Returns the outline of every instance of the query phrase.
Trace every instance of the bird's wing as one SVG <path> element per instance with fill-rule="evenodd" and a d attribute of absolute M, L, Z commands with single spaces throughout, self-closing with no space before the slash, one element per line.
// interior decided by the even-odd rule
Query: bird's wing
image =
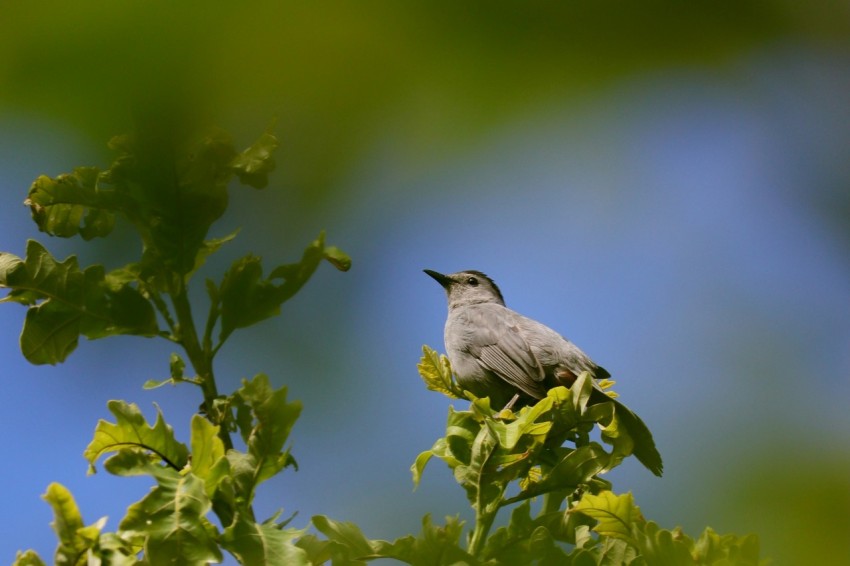
<path fill-rule="evenodd" d="M 473 310 L 472 316 L 480 319 L 470 321 L 477 330 L 468 342 L 468 350 L 483 368 L 494 373 L 513 386 L 535 398 L 542 398 L 547 393 L 543 382 L 545 375 L 544 369 L 522 334 L 520 329 L 513 319 L 512 312 L 498 305 L 494 305 L 500 308 L 485 308 Z"/>

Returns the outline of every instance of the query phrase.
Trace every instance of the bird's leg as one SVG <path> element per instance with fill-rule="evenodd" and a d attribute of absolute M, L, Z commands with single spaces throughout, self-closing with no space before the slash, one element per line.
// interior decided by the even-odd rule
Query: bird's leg
<path fill-rule="evenodd" d="M 504 411 L 512 409 L 512 408 L 519 398 L 519 394 L 517 392 L 504 407 L 501 411 Z"/>

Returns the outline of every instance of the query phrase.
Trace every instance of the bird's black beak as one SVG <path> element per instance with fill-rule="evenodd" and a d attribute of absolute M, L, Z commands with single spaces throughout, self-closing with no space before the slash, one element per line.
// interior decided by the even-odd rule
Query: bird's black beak
<path fill-rule="evenodd" d="M 442 287 L 446 288 L 452 283 L 452 279 L 451 279 L 445 275 L 435 271 L 427 269 L 423 270 L 423 271 L 438 282 Z"/>

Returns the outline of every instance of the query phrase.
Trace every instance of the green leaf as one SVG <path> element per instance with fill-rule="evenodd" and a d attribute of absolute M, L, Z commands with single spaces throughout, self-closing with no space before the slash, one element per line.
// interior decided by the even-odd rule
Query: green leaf
<path fill-rule="evenodd" d="M 60 304 L 46 302 L 41 305 L 31 307 L 27 312 L 20 340 L 21 351 L 26 359 L 33 364 L 54 364 L 64 361 L 71 352 L 77 348 L 80 331 L 80 320 L 82 316 L 80 310 L 68 308 Z"/>
<path fill-rule="evenodd" d="M 206 261 L 208 257 L 215 253 L 226 243 L 230 242 L 237 236 L 241 229 L 237 229 L 229 234 L 221 238 L 210 239 L 203 241 L 197 252 L 193 269 L 186 275 L 187 279 L 196 271 L 202 267 Z"/>
<path fill-rule="evenodd" d="M 442 447 L 445 443 L 444 439 L 440 438 L 431 450 L 425 451 L 419 454 L 411 466 L 411 470 L 414 487 L 414 489 L 418 488 L 423 473 L 427 463 L 435 453 L 438 448 L 438 444 Z"/>
<path fill-rule="evenodd" d="M 254 143 L 231 160 L 230 165 L 242 183 L 258 189 L 266 187 L 268 183 L 268 174 L 274 170 L 276 164 L 272 155 L 279 145 L 277 138 L 267 130 Z"/>
<path fill-rule="evenodd" d="M 416 566 L 426 566 L 438 564 L 463 564 L 473 566 L 483 563 L 460 547 L 460 539 L 464 523 L 456 517 L 447 517 L 445 526 L 434 525 L 431 520 L 430 515 L 426 515 L 422 522 L 422 529 L 419 535 L 415 537 L 411 535 L 400 538 L 392 542 L 382 541 L 370 541 L 373 551 L 371 558 L 392 558 Z"/>
<path fill-rule="evenodd" d="M 259 524 L 252 521 L 239 514 L 231 526 L 226 528 L 221 538 L 222 546 L 236 557 L 241 564 L 252 564 L 273 566 L 304 565 L 310 564 L 307 552 L 295 545 L 293 541 L 303 534 L 305 530 L 283 529 L 272 522 Z"/>
<path fill-rule="evenodd" d="M 521 564 L 532 563 L 535 557 L 530 554 L 528 544 L 534 528 L 534 523 L 531 517 L 529 501 L 525 501 L 513 508 L 509 525 L 501 527 L 489 536 L 482 551 L 482 557 L 496 557 L 503 563 Z"/>
<path fill-rule="evenodd" d="M 249 452 L 256 459 L 255 486 L 273 476 L 292 461 L 291 455 L 282 450 L 300 413 L 302 406 L 298 400 L 287 404 L 287 390 L 285 386 L 275 390 L 271 387 L 268 377 L 259 373 L 252 381 L 243 380 L 243 386 L 233 395 L 239 402 L 250 408 L 253 418 L 250 430 L 244 423 L 241 431 Z"/>
<path fill-rule="evenodd" d="M 555 452 L 563 455 L 556 464 L 537 480 L 528 482 L 521 493 L 521 497 L 529 497 L 562 490 L 573 491 L 578 487 L 591 481 L 592 478 L 606 469 L 609 459 L 609 455 L 598 443 L 590 443 L 589 445 L 581 446 L 575 449 L 563 448 Z"/>
<path fill-rule="evenodd" d="M 78 167 L 70 174 L 60 175 L 54 179 L 42 175 L 33 183 L 24 204 L 30 207 L 33 219 L 41 230 L 53 236 L 70 237 L 79 234 L 87 241 L 95 237 L 103 237 L 111 233 L 115 223 L 115 213 L 120 207 L 119 196 L 114 191 L 102 190 L 99 186 L 102 176 L 98 168 L 91 167 Z"/>
<path fill-rule="evenodd" d="M 374 551 L 371 541 L 366 538 L 355 523 L 336 521 L 321 515 L 312 516 L 311 522 L 316 529 L 338 545 L 335 549 L 335 554 L 340 555 L 349 561 L 361 560 L 372 555 Z"/>
<path fill-rule="evenodd" d="M 235 329 L 250 326 L 280 313 L 280 305 L 289 297 L 284 297 L 279 286 L 274 285 L 271 280 L 263 278 L 261 261 L 259 257 L 249 255 L 234 262 L 224 275 L 219 291 L 221 302 L 221 320 L 220 341 L 224 341 Z"/>
<path fill-rule="evenodd" d="M 222 343 L 235 329 L 250 326 L 258 322 L 279 314 L 281 304 L 294 296 L 309 279 L 315 271 L 322 259 L 326 259 L 339 269 L 346 270 L 350 267 L 350 260 L 336 248 L 325 248 L 324 243 L 324 232 L 306 248 L 299 263 L 279 266 L 272 271 L 267 279 L 263 278 L 260 258 L 250 255 L 236 261 L 225 274 L 219 289 L 219 295 L 221 303 L 221 318 L 220 339 Z M 275 279 L 283 279 L 283 283 L 275 284 Z"/>
<path fill-rule="evenodd" d="M 145 200 L 151 207 L 145 223 L 151 228 L 148 251 L 154 252 L 156 257 L 162 258 L 179 273 L 187 274 L 196 268 L 198 252 L 202 247 L 210 226 L 222 215 L 227 205 L 227 188 L 230 178 L 229 161 L 235 150 L 229 135 L 222 130 L 213 128 L 199 135 L 184 137 L 177 135 L 172 155 L 163 155 L 160 148 L 150 148 L 151 140 L 143 139 L 144 133 L 138 137 L 140 142 L 136 146 L 136 152 L 141 159 L 154 158 L 158 161 L 146 170 L 140 170 Z M 156 214 L 164 214 L 164 223 L 155 223 L 151 221 Z M 154 173 L 150 178 L 148 172 Z"/>
<path fill-rule="evenodd" d="M 550 420 L 538 420 L 543 416 L 551 411 L 552 405 L 552 398 L 545 397 L 530 407 L 523 407 L 514 421 L 507 423 L 501 420 L 487 419 L 485 422 L 497 438 L 500 445 L 507 450 L 513 450 L 522 441 L 529 441 L 535 443 L 542 443 L 553 424 Z"/>
<path fill-rule="evenodd" d="M 15 301 L 29 306 L 21 336 L 21 350 L 29 362 L 36 364 L 53 364 L 63 361 L 76 348 L 80 334 L 94 339 L 116 334 L 156 335 L 158 331 L 155 313 L 151 304 L 135 289 L 128 285 L 114 287 L 106 283 L 102 266 L 92 266 L 80 271 L 75 255 L 62 262 L 57 262 L 42 245 L 33 240 L 28 240 L 26 260 L 22 260 L 10 254 L 0 254 L 0 286 L 13 289 L 2 301 Z"/>
<path fill-rule="evenodd" d="M 77 505 L 71 493 L 63 485 L 56 483 L 51 483 L 42 497 L 52 506 L 54 514 L 54 520 L 51 524 L 59 540 L 55 555 L 55 563 L 60 564 L 85 564 L 85 555 L 96 540 L 100 527 L 85 527 Z M 94 541 L 91 534 L 84 536 L 86 529 L 90 531 L 94 530 Z"/>
<path fill-rule="evenodd" d="M 146 390 L 150 390 L 158 388 L 168 384 L 176 385 L 175 380 L 171 378 L 161 380 L 155 380 L 151 379 L 147 380 L 142 384 L 142 388 Z"/>
<path fill-rule="evenodd" d="M 103 454 L 117 451 L 123 448 L 137 448 L 151 452 L 174 470 L 180 470 L 188 463 L 188 451 L 185 445 L 175 440 L 173 430 L 164 420 L 161 412 L 157 408 L 157 418 L 153 428 L 148 424 L 137 405 L 122 401 L 112 400 L 106 405 L 116 418 L 116 423 L 110 423 L 102 419 L 98 422 L 93 439 L 84 452 L 84 456 L 89 463 L 89 473 L 93 473 L 95 469 L 94 464 Z"/>
<path fill-rule="evenodd" d="M 636 532 L 638 536 L 637 545 L 644 560 L 649 564 L 677 566 L 681 564 L 715 564 L 715 562 L 697 562 L 693 554 L 694 542 L 690 537 L 686 535 L 678 528 L 673 531 L 662 529 L 654 522 L 648 521 L 642 529 Z M 725 564 L 738 564 L 737 561 Z"/>
<path fill-rule="evenodd" d="M 326 539 L 320 539 L 316 536 L 312 534 L 307 534 L 300 537 L 295 544 L 304 551 L 310 564 L 325 564 L 333 558 L 332 548 L 340 546 L 335 543 Z"/>
<path fill-rule="evenodd" d="M 236 152 L 228 135 L 217 128 L 190 135 L 174 130 L 171 124 L 160 123 L 140 123 L 140 128 L 132 135 L 116 136 L 108 145 L 118 153 L 116 159 L 100 181 L 112 186 L 128 202 L 121 210 L 139 232 L 143 243 L 142 274 L 144 280 L 164 291 L 195 269 L 200 249 L 212 223 L 222 215 L 227 205 L 227 185 L 233 174 L 230 163 Z"/>
<path fill-rule="evenodd" d="M 654 474 L 661 475 L 663 465 L 651 434 L 642 420 L 624 405 L 595 386 L 591 377 L 584 371 L 568 391 L 561 386 L 549 390 L 546 398 L 553 398 L 554 418 L 553 429 L 546 440 L 548 445 L 560 445 L 566 440 L 574 440 L 579 445 L 587 444 L 588 440 L 587 433 L 595 423 L 599 426 L 603 441 L 613 447 L 604 471 L 609 470 L 618 465 L 626 457 L 633 454 Z"/>
<path fill-rule="evenodd" d="M 158 334 L 158 326 L 154 309 L 151 303 L 136 289 L 128 284 L 115 290 L 106 289 L 106 302 L 105 315 L 109 320 L 102 329 L 89 329 L 85 323 L 87 319 L 83 318 L 83 334 L 89 338 L 98 338 L 116 334 L 129 334 L 152 337 Z"/>
<path fill-rule="evenodd" d="M 157 467 L 155 475 L 158 484 L 140 501 L 130 506 L 119 526 L 125 538 L 142 541 L 147 563 L 155 564 L 201 565 L 222 560 L 215 529 L 205 517 L 211 507 L 211 503 L 205 492 L 204 481 L 191 473 L 181 474 L 169 468 Z"/>
<path fill-rule="evenodd" d="M 637 549 L 626 541 L 618 538 L 609 537 L 603 539 L 597 549 L 598 551 L 597 564 L 609 565 L 614 566 L 627 565 L 644 566 L 647 562 Z M 688 562 L 674 562 L 669 566 L 678 566 L 682 564 L 688 564 Z M 656 565 L 661 563 L 651 563 Z"/>
<path fill-rule="evenodd" d="M 572 395 L 573 405 L 576 411 L 580 414 L 584 414 L 593 392 L 593 379 L 588 372 L 585 371 L 580 373 L 576 380 L 570 388 Z"/>
<path fill-rule="evenodd" d="M 175 381 L 183 380 L 184 376 L 185 362 L 177 353 L 172 353 L 170 356 L 169 368 L 170 370 L 171 379 Z"/>
<path fill-rule="evenodd" d="M 231 482 L 228 487 L 232 487 L 233 500 L 231 502 L 229 495 L 225 498 L 234 511 L 239 510 L 246 511 L 252 503 L 256 486 L 257 471 L 260 465 L 253 455 L 233 449 L 226 452 L 226 468 L 222 462 L 213 468 L 212 473 L 226 473 L 227 477 L 221 480 Z"/>
<path fill-rule="evenodd" d="M 205 476 L 209 494 L 233 513 L 240 511 L 246 514 L 254 496 L 257 485 L 274 475 L 287 466 L 293 465 L 297 467 L 295 460 L 284 447 L 292 427 L 300 413 L 301 405 L 298 401 L 287 403 L 286 398 L 286 387 L 275 390 L 271 387 L 267 376 L 260 374 L 250 381 L 243 380 L 243 386 L 227 399 L 227 421 L 235 423 L 248 447 L 248 453 L 228 449 L 223 460 L 210 458 L 211 466 Z"/>
<path fill-rule="evenodd" d="M 155 380 L 151 379 L 144 382 L 142 388 L 148 390 L 158 388 L 164 385 L 169 384 L 176 385 L 183 381 L 190 381 L 197 384 L 197 379 L 185 379 L 184 376 L 185 362 L 178 354 L 172 353 L 170 357 L 170 362 L 169 366 L 171 378 L 161 380 Z"/>
<path fill-rule="evenodd" d="M 15 255 L 5 252 L 0 252 L 0 287 L 9 288 L 13 290 L 5 297 L 0 302 L 17 302 L 21 304 L 28 305 L 34 304 L 38 299 L 38 294 L 23 287 L 29 278 L 25 261 Z"/>
<path fill-rule="evenodd" d="M 344 272 L 350 270 L 352 263 L 350 257 L 336 246 L 324 247 L 323 254 L 323 258 L 334 266 L 338 270 Z"/>
<path fill-rule="evenodd" d="M 424 344 L 422 348 L 423 354 L 417 367 L 419 374 L 429 390 L 440 392 L 451 398 L 461 399 L 465 398 L 462 388 L 455 381 L 448 358 L 444 355 L 440 355 L 433 349 Z"/>
<path fill-rule="evenodd" d="M 597 525 L 592 529 L 602 535 L 622 539 L 634 545 L 633 527 L 641 528 L 646 523 L 634 501 L 633 496 L 630 492 L 622 495 L 616 495 L 610 491 L 604 491 L 596 495 L 589 493 L 585 493 L 580 501 L 571 509 L 569 513 L 581 513 L 597 520 Z"/>
<path fill-rule="evenodd" d="M 483 423 L 470 411 L 456 411 L 450 406 L 447 422 L 445 442 L 447 459 L 443 458 L 453 469 L 452 462 L 456 465 L 469 464 L 472 458 L 472 447 L 483 427 Z"/>
<path fill-rule="evenodd" d="M 461 464 L 454 468 L 454 478 L 465 490 L 469 501 L 476 513 L 482 513 L 496 508 L 508 484 L 498 474 L 498 466 L 493 457 L 498 446 L 497 441 L 487 428 L 483 426 L 476 437 L 471 448 L 470 460 L 468 464 Z"/>
<path fill-rule="evenodd" d="M 115 533 L 103 533 L 99 538 L 96 546 L 90 553 L 87 566 L 135 566 L 143 563 L 136 558 L 141 548 L 133 546 Z"/>
<path fill-rule="evenodd" d="M 638 416 L 627 407 L 618 401 L 606 396 L 598 390 L 593 390 L 594 399 L 593 405 L 587 408 L 586 416 L 599 424 L 602 434 L 602 440 L 613 446 L 610 467 L 614 467 L 627 456 L 634 454 L 643 465 L 657 476 L 661 476 L 663 469 L 662 459 L 656 448 L 652 435 L 648 428 Z M 599 402 L 600 397 L 605 400 Z"/>
<path fill-rule="evenodd" d="M 540 519 L 532 519 L 530 512 L 530 501 L 525 501 L 512 510 L 510 522 L 506 527 L 501 527 L 488 538 L 482 553 L 482 557 L 491 558 L 502 564 L 568 564 L 566 554 L 558 545 L 553 535 Z"/>
<path fill-rule="evenodd" d="M 708 526 L 696 542 L 693 549 L 692 554 L 697 563 L 712 564 L 732 564 L 746 566 L 757 566 L 759 562 L 760 548 L 758 537 L 754 535 L 739 536 L 730 534 L 720 535 Z"/>
<path fill-rule="evenodd" d="M 233 236 L 205 241 L 210 226 L 223 214 L 228 202 L 227 187 L 235 173 L 245 183 L 258 187 L 265 186 L 274 164 L 272 154 L 278 144 L 273 134 L 266 132 L 243 153 L 237 153 L 229 136 L 224 131 L 214 128 L 188 134 L 177 129 L 177 124 L 166 121 L 140 121 L 138 131 L 131 135 L 115 136 L 108 145 L 117 153 L 112 164 L 105 172 L 93 167 L 81 167 L 52 179 L 43 175 L 33 183 L 26 201 L 39 228 L 52 235 L 67 237 L 79 234 L 86 239 L 110 234 L 118 214 L 127 218 L 137 230 L 143 242 L 143 257 L 139 264 L 141 279 L 153 289 L 170 292 L 201 265 L 207 257 Z M 331 251 L 329 259 L 336 262 L 336 251 Z"/>
<path fill-rule="evenodd" d="M 212 424 L 206 419 L 196 413 L 192 418 L 191 425 L 191 468 L 193 473 L 205 481 L 206 492 L 208 496 L 212 496 L 220 478 L 213 471 L 215 464 L 225 457 L 225 450 L 224 445 L 218 434 L 220 427 Z"/>
<path fill-rule="evenodd" d="M 104 468 L 110 473 L 114 475 L 127 477 L 131 476 L 146 475 L 155 476 L 164 465 L 161 460 L 156 455 L 141 448 L 131 446 L 120 448 L 104 462 Z"/>
<path fill-rule="evenodd" d="M 46 566 L 44 562 L 36 552 L 32 549 L 22 552 L 18 551 L 16 555 L 16 559 L 12 566 Z"/>

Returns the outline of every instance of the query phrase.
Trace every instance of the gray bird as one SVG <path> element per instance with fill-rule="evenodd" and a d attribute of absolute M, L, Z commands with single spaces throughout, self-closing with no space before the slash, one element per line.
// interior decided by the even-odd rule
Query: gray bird
<path fill-rule="evenodd" d="M 570 386 L 581 372 L 587 371 L 596 379 L 605 379 L 611 374 L 591 360 L 582 350 L 553 330 L 506 307 L 501 291 L 489 277 L 478 271 L 470 270 L 446 275 L 426 269 L 426 273 L 443 286 L 448 298 L 448 314 L 444 334 L 447 354 L 460 386 L 479 397 L 489 397 L 493 407 L 529 404 L 546 396 L 548 389 L 560 385 Z M 662 471 L 662 461 L 649 430 L 640 418 L 625 406 L 609 396 L 595 383 L 589 403 L 613 402 L 619 420 L 628 431 L 634 442 L 633 454 L 651 471 L 660 477 Z"/>

